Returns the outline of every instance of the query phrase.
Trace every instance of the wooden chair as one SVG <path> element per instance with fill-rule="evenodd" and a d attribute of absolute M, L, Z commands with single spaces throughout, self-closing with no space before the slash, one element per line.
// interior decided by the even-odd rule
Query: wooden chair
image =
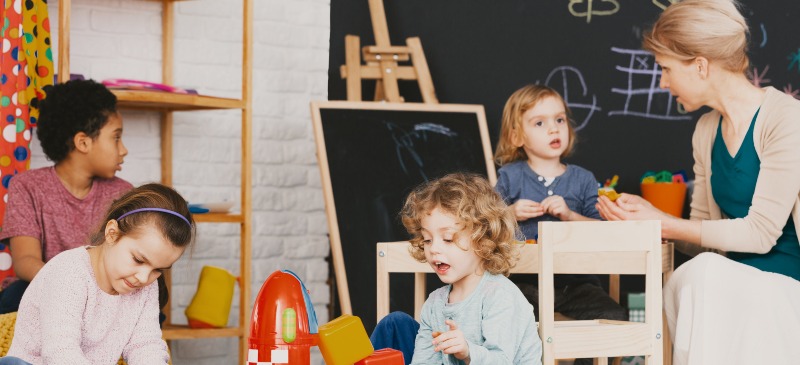
<path fill-rule="evenodd" d="M 538 247 L 539 297 L 539 333 L 543 343 L 543 364 L 553 364 L 559 358 L 599 358 L 598 364 L 607 365 L 607 357 L 645 355 L 648 364 L 663 364 L 663 340 L 665 336 L 662 323 L 662 251 L 660 221 L 628 221 L 624 222 L 540 222 Z M 553 277 L 555 273 L 586 274 L 614 274 L 645 275 L 645 323 L 621 321 L 597 320 L 555 321 Z"/>
<path fill-rule="evenodd" d="M 433 274 L 433 270 L 428 264 L 416 261 L 409 253 L 410 244 L 407 240 L 398 242 L 382 242 L 377 244 L 377 321 L 388 315 L 390 310 L 389 305 L 389 274 L 394 273 L 413 273 L 415 282 L 414 303 L 414 317 L 419 321 L 421 308 L 426 298 L 426 284 L 425 280 L 426 274 Z M 531 244 L 520 244 L 520 254 L 519 261 L 515 267 L 511 269 L 511 273 L 528 274 L 534 274 L 538 272 L 538 255 L 537 245 Z M 611 284 L 617 288 L 617 296 L 613 297 L 618 303 L 618 274 L 610 277 Z M 557 313 L 557 318 L 565 320 L 570 319 Z"/>
<path fill-rule="evenodd" d="M 414 273 L 414 318 L 419 320 L 422 306 L 426 298 L 426 275 L 434 273 L 432 269 L 427 263 L 421 263 L 412 258 L 409 252 L 410 244 L 407 240 L 398 242 L 382 242 L 377 244 L 377 322 L 390 313 L 390 285 L 389 276 L 393 273 Z M 521 274 L 534 274 L 539 272 L 539 254 L 537 245 L 529 244 L 520 244 L 520 260 L 510 272 Z M 619 303 L 619 275 L 613 274 L 609 276 L 609 290 L 611 297 Z M 568 321 L 572 319 L 556 312 L 553 317 L 558 321 Z M 617 358 L 615 362 L 617 365 L 621 362 L 621 358 Z M 671 272 L 672 265 L 670 260 L 668 267 Z"/>

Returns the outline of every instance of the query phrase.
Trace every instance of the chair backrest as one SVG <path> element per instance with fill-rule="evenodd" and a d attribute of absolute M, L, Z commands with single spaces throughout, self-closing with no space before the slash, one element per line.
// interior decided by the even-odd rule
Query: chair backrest
<path fill-rule="evenodd" d="M 540 222 L 538 239 L 539 261 L 539 332 L 543 342 L 544 364 L 552 364 L 555 358 L 600 357 L 639 355 L 649 356 L 652 363 L 660 364 L 662 353 L 662 294 L 661 289 L 662 255 L 660 221 L 625 221 L 621 222 Z M 645 323 L 606 321 L 575 321 L 561 326 L 554 321 L 554 299 L 553 276 L 557 273 L 592 274 L 620 274 L 645 275 Z"/>
<path fill-rule="evenodd" d="M 415 310 L 414 317 L 419 321 L 421 308 L 426 298 L 425 274 L 434 273 L 429 264 L 416 261 L 410 254 L 410 242 L 405 241 L 397 242 L 381 242 L 377 244 L 377 320 L 379 321 L 385 316 L 389 314 L 389 298 L 390 294 L 389 285 L 389 273 L 415 273 L 415 283 L 414 306 Z M 511 273 L 536 273 L 538 269 L 538 252 L 535 244 L 519 244 L 519 250 L 520 256 L 517 265 L 511 269 Z"/>

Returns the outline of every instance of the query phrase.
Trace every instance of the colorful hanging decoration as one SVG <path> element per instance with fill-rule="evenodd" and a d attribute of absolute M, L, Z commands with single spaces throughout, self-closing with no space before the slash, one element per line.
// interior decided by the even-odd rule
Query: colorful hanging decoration
<path fill-rule="evenodd" d="M 54 83 L 53 61 L 50 34 L 50 26 L 46 0 L 3 0 L 2 51 L 0 58 L 0 135 L 0 195 L 3 199 L 0 203 L 0 225 L 4 216 L 9 181 L 14 175 L 28 169 L 30 164 L 30 144 L 33 127 L 39 114 L 38 103 L 44 96 L 42 88 Z M 13 275 L 8 247 L 0 243 L 0 280 Z"/>

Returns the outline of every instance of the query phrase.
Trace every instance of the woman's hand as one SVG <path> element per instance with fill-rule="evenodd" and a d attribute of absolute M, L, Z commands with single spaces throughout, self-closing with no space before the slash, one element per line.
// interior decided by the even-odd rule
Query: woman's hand
<path fill-rule="evenodd" d="M 510 206 L 511 210 L 512 208 L 514 213 L 516 221 L 524 221 L 528 219 L 538 217 L 544 215 L 544 210 L 541 204 L 527 199 L 520 199 Z"/>
<path fill-rule="evenodd" d="M 469 347 L 462 331 L 459 330 L 455 322 L 451 320 L 446 320 L 445 323 L 451 329 L 433 339 L 434 351 L 442 351 L 443 354 L 453 354 L 458 360 L 463 360 L 469 363 Z"/>
<path fill-rule="evenodd" d="M 674 219 L 674 217 L 665 213 L 654 207 L 651 203 L 639 196 L 625 193 L 623 193 L 614 203 L 605 196 L 600 196 L 596 207 L 601 216 L 606 220 L 612 221 L 623 220 L 662 220 Z"/>
<path fill-rule="evenodd" d="M 542 200 L 541 205 L 543 209 L 544 213 L 549 214 L 557 218 L 562 221 L 569 221 L 574 220 L 573 217 L 575 213 L 569 209 L 563 197 L 556 195 L 552 195 Z"/>

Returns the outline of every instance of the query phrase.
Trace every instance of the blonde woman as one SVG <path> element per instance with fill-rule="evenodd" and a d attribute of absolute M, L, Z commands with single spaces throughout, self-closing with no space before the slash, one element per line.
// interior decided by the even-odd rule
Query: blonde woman
<path fill-rule="evenodd" d="M 706 105 L 714 110 L 700 117 L 693 138 L 695 188 L 692 199 L 690 220 L 679 219 L 661 212 L 638 196 L 625 194 L 614 203 L 604 197 L 599 198 L 598 211 L 607 220 L 658 219 L 662 221 L 662 236 L 666 239 L 681 241 L 698 250 L 715 249 L 727 252 L 727 256 L 704 252 L 678 268 L 665 288 L 664 297 L 667 320 L 674 340 L 674 364 L 787 364 L 800 362 L 800 347 L 795 344 L 800 335 L 800 250 L 796 228 L 800 225 L 800 102 L 771 87 L 757 88 L 745 77 L 749 62 L 746 51 L 748 27 L 735 2 L 728 0 L 686 0 L 670 6 L 659 18 L 644 38 L 644 48 L 653 52 L 662 68 L 661 87 L 667 88 L 689 112 Z"/>

